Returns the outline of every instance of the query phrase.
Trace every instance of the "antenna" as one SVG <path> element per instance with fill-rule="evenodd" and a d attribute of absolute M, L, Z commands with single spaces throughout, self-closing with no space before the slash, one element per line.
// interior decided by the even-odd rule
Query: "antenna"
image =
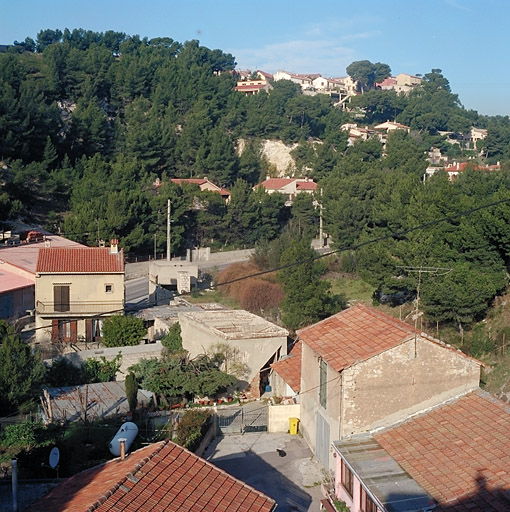
<path fill-rule="evenodd" d="M 396 266 L 406 272 L 411 272 L 418 273 L 418 277 L 417 294 L 415 301 L 415 309 L 411 313 L 414 321 L 415 333 L 414 337 L 415 347 L 415 359 L 417 356 L 417 324 L 418 318 L 422 316 L 424 312 L 420 312 L 419 308 L 420 296 L 421 279 L 423 273 L 429 274 L 433 274 L 439 276 L 443 276 L 447 274 L 453 270 L 451 268 L 435 267 L 426 267 L 400 266 Z M 404 320 L 409 316 L 408 314 Z"/>

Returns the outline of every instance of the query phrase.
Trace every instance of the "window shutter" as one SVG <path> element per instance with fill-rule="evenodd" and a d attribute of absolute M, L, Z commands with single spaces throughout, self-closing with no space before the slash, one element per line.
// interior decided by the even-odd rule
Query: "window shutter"
<path fill-rule="evenodd" d="M 70 341 L 74 343 L 75 342 L 77 342 L 77 321 L 75 320 L 70 322 Z"/>
<path fill-rule="evenodd" d="M 87 342 L 89 342 L 93 341 L 92 328 L 92 324 L 93 320 L 91 319 L 86 319 L 85 322 L 85 338 Z"/>
<path fill-rule="evenodd" d="M 59 340 L 59 331 L 58 320 L 52 320 L 52 334 L 51 339 L 53 343 L 58 342 Z"/>

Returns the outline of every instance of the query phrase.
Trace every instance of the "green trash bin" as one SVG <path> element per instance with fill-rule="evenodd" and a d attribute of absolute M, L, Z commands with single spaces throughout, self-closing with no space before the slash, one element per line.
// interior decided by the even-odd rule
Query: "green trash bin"
<path fill-rule="evenodd" d="M 289 418 L 289 433 L 292 435 L 297 435 L 298 431 L 299 419 L 300 418 L 293 417 Z"/>

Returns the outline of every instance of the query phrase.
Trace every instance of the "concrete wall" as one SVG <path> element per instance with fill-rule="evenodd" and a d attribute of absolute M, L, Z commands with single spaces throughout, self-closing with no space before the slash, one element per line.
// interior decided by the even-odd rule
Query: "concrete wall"
<path fill-rule="evenodd" d="M 273 370 L 271 371 L 269 379 L 272 390 L 272 395 L 278 397 L 294 397 L 296 394 L 288 384 Z"/>
<path fill-rule="evenodd" d="M 266 368 L 267 363 L 272 356 L 279 351 L 281 357 L 287 353 L 287 336 L 279 336 L 263 338 L 249 337 L 238 339 L 224 339 L 205 325 L 190 318 L 187 313 L 179 314 L 179 321 L 181 328 L 181 334 L 183 342 L 183 348 L 189 351 L 191 358 L 210 352 L 217 344 L 225 344 L 237 353 L 237 362 L 245 366 L 246 372 L 242 375 L 237 375 L 239 380 L 238 385 L 242 391 L 247 389 L 250 383 L 258 376 L 261 369 Z"/>
<path fill-rule="evenodd" d="M 320 369 L 319 362 L 319 356 L 307 345 L 303 342 L 300 401 L 301 410 L 300 425 L 300 430 L 313 453 L 316 454 L 317 419 L 318 411 L 328 424 L 330 434 L 329 443 L 340 438 L 340 423 L 342 399 L 341 394 L 341 375 L 327 364 L 327 377 L 326 408 L 321 406 L 319 400 Z M 330 467 L 333 467 L 333 458 L 331 454 Z"/>
<path fill-rule="evenodd" d="M 446 400 L 478 388 L 480 376 L 480 368 L 479 364 L 455 351 L 418 337 L 415 344 L 414 339 L 350 368 L 344 370 L 344 393 L 345 407 L 341 435 L 346 436 L 393 424 L 406 418 L 410 415 L 438 404 Z"/>
<path fill-rule="evenodd" d="M 289 418 L 294 417 L 300 418 L 300 406 L 298 403 L 293 405 L 276 405 L 268 407 L 268 432 L 289 432 Z"/>
<path fill-rule="evenodd" d="M 77 366 L 82 365 L 88 358 L 100 360 L 101 357 L 105 357 L 107 361 L 113 360 L 120 351 L 122 355 L 122 364 L 120 369 L 116 376 L 116 380 L 124 380 L 128 373 L 128 368 L 133 365 L 138 363 L 142 359 L 159 358 L 162 352 L 163 348 L 160 342 L 152 344 L 123 347 L 105 348 L 95 349 L 69 353 L 63 356 Z"/>

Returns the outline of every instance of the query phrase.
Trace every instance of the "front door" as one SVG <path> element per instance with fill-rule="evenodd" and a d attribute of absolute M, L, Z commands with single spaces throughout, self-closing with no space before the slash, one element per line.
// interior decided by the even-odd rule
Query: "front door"
<path fill-rule="evenodd" d="M 316 455 L 317 457 L 327 471 L 329 468 L 329 446 L 330 430 L 328 422 L 324 419 L 322 415 L 318 411 L 317 416 L 316 431 Z"/>

